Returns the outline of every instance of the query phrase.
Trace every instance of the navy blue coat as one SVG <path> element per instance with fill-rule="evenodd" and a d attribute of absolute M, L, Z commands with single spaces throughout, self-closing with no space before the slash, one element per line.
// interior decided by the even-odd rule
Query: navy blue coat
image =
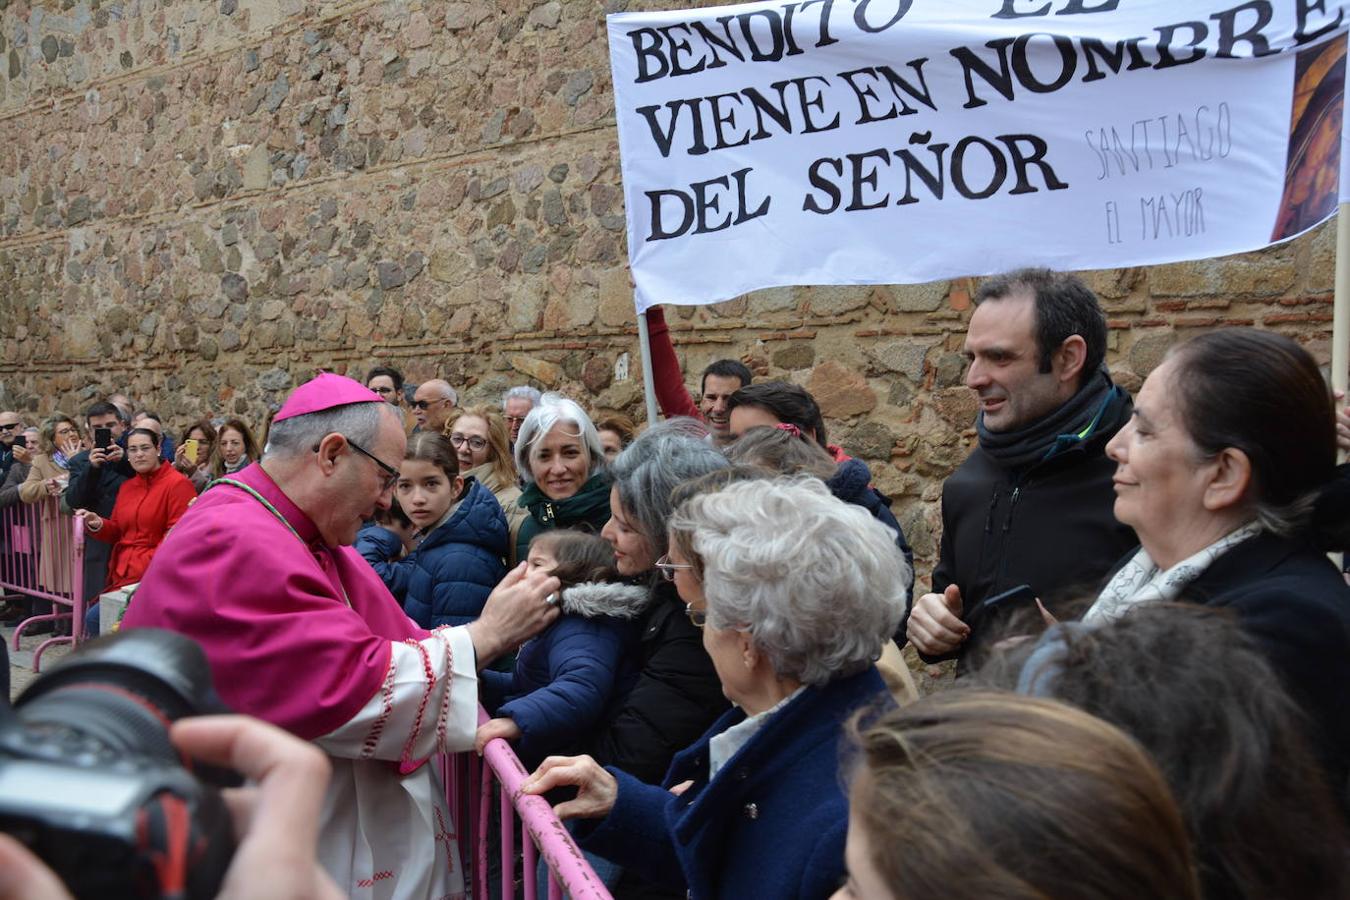
<path fill-rule="evenodd" d="M 598 823 L 582 821 L 578 830 L 583 847 L 662 884 L 687 885 L 692 898 L 763 898 L 812 900 L 831 896 L 845 875 L 844 850 L 849 810 L 840 771 L 843 723 L 859 708 L 877 703 L 879 709 L 893 704 L 875 667 L 802 691 L 765 723 L 709 782 L 709 739 L 746 719 L 739 708 L 724 714 L 697 743 L 676 755 L 661 787 L 645 784 L 616 769 L 609 769 L 618 780 L 618 794 L 612 812 Z M 667 788 L 690 779 L 694 783 L 678 798 Z"/>
<path fill-rule="evenodd" d="M 914 583 L 913 562 L 913 552 L 906 539 L 900 524 L 890 509 L 891 500 L 871 485 L 871 473 L 866 464 L 860 460 L 851 458 L 839 464 L 834 475 L 826 482 L 831 492 L 837 499 L 864 508 L 877 520 L 895 533 L 897 546 L 904 556 L 910 571 L 906 588 L 906 603 L 911 603 Z M 897 635 L 897 644 L 904 645 L 903 627 Z"/>
<path fill-rule="evenodd" d="M 1242 629 L 1251 637 L 1281 677 L 1285 687 L 1306 712 L 1315 746 L 1327 768 L 1329 781 L 1343 805 L 1350 766 L 1350 654 L 1350 588 L 1327 556 L 1305 542 L 1262 533 L 1233 547 L 1218 558 L 1181 593 L 1181 600 L 1233 611 Z"/>
<path fill-rule="evenodd" d="M 582 584 L 563 590 L 563 616 L 521 647 L 512 673 L 483 670 L 484 693 L 506 697 L 493 714 L 512 719 L 522 732 L 515 750 L 526 767 L 533 770 L 548 755 L 578 752 L 600 722 L 625 667 L 631 668 L 629 648 L 636 643 L 636 617 L 652 599 L 648 589 L 624 584 Z"/>
<path fill-rule="evenodd" d="M 356 549 L 369 562 L 410 617 L 424 628 L 466 624 L 479 616 L 490 592 L 505 575 L 504 559 L 509 541 L 506 517 L 492 493 L 472 478 L 467 478 L 463 497 L 453 515 L 424 539 L 418 547 L 404 559 L 395 559 L 403 546 L 397 534 L 378 526 L 366 526 L 357 537 Z"/>

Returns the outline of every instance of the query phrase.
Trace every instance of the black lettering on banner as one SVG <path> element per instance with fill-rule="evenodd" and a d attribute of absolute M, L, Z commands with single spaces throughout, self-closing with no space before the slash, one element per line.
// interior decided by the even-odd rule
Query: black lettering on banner
<path fill-rule="evenodd" d="M 852 198 L 850 203 L 845 209 L 849 211 L 884 208 L 889 205 L 889 193 L 883 194 L 876 201 L 869 203 L 863 199 L 863 186 L 870 187 L 874 192 L 877 188 L 877 169 L 864 170 L 864 166 L 869 158 L 879 158 L 882 165 L 890 165 L 889 153 L 884 149 L 877 149 L 859 154 L 848 154 L 852 175 Z"/>
<path fill-rule="evenodd" d="M 895 9 L 890 18 L 878 24 L 869 19 L 868 12 L 874 0 L 854 0 L 855 4 L 854 15 L 854 21 L 860 31 L 871 34 L 882 32 L 898 23 L 908 12 L 912 4 L 912 0 L 883 0 L 883 2 L 894 3 Z"/>
<path fill-rule="evenodd" d="M 986 105 L 987 101 L 977 97 L 972 75 L 977 75 L 1007 100 L 1011 101 L 1014 96 L 1011 73 L 1009 69 L 1006 49 L 1015 39 L 1006 37 L 989 40 L 984 46 L 998 53 L 998 71 L 976 55 L 972 49 L 965 47 L 952 48 L 949 52 L 961 65 L 968 99 L 962 108 L 969 109 Z"/>
<path fill-rule="evenodd" d="M 1110 50 L 1101 40 L 1093 38 L 1084 38 L 1080 44 L 1088 67 L 1088 72 L 1081 81 L 1088 82 L 1104 79 L 1107 75 L 1097 67 L 1097 58 L 1109 68 L 1113 74 L 1119 74 L 1126 55 L 1128 54 L 1130 61 L 1124 70 L 1131 71 L 1141 68 L 1147 68 L 1151 65 L 1144 57 L 1138 45 L 1143 41 L 1143 37 L 1136 37 L 1121 41 L 1117 41 Z"/>
<path fill-rule="evenodd" d="M 1016 134 L 1014 135 L 1001 135 L 997 138 L 1006 145 L 1015 171 L 1016 186 L 1008 192 L 1012 195 L 1037 192 L 1037 188 L 1033 186 L 1027 176 L 1027 168 L 1034 165 L 1040 170 L 1042 178 L 1047 190 L 1060 190 L 1068 188 L 1068 184 L 1059 180 L 1054 171 L 1044 159 L 1049 148 L 1045 140 L 1039 136 L 1028 134 Z M 1030 155 L 1024 155 L 1020 146 L 1024 143 L 1030 147 Z"/>
<path fill-rule="evenodd" d="M 1215 55 L 1221 58 L 1232 58 L 1234 46 L 1242 41 L 1251 45 L 1251 57 L 1267 56 L 1279 52 L 1271 49 L 1268 39 L 1262 35 L 1262 29 L 1272 21 L 1273 11 L 1268 0 L 1251 0 L 1237 6 L 1210 16 L 1219 23 L 1219 45 Z M 1248 23 L 1245 29 L 1239 33 L 1237 21 L 1239 15 L 1246 12 L 1255 12 L 1255 20 Z"/>
<path fill-rule="evenodd" d="M 635 53 L 638 71 L 635 82 L 640 84 L 666 77 L 680 77 L 726 66 L 730 57 L 742 62 L 773 62 L 805 52 L 794 30 L 799 19 L 809 22 L 809 16 L 800 15 L 816 7 L 818 15 L 814 47 L 818 48 L 839 42 L 829 32 L 829 18 L 836 0 L 803 0 L 785 4 L 779 9 L 760 9 L 718 17 L 711 22 L 700 20 L 654 27 L 637 27 L 626 33 Z M 880 31 L 894 24 L 907 12 L 912 0 L 885 0 L 898 6 L 890 21 L 876 28 L 866 12 L 871 0 L 855 0 L 854 16 L 863 30 Z"/>
<path fill-rule="evenodd" d="M 628 32 L 628 36 L 632 42 L 638 66 L 638 76 L 635 83 L 643 83 L 664 77 L 669 71 L 669 64 L 660 50 L 662 41 L 661 36 L 654 28 L 637 28 Z M 649 64 L 653 65 L 657 68 L 649 68 Z"/>
<path fill-rule="evenodd" d="M 843 165 L 839 158 L 825 157 L 813 161 L 808 168 L 808 179 L 814 189 L 824 192 L 828 199 L 828 205 L 822 205 L 809 192 L 804 200 L 802 210 L 824 215 L 832 213 L 839 208 L 843 196 L 837 186 L 826 178 L 822 171 L 827 164 L 833 166 L 836 172 L 836 177 L 843 177 Z"/>
<path fill-rule="evenodd" d="M 766 126 L 766 119 L 784 133 L 814 133 L 839 128 L 841 118 L 837 112 L 826 122 L 826 92 L 820 85 L 829 86 L 829 80 L 822 76 L 810 75 L 773 83 L 770 88 L 778 94 L 776 99 L 750 86 L 737 92 L 669 101 L 662 106 L 652 105 L 638 107 L 636 111 L 645 121 L 656 148 L 663 158 L 669 158 L 680 135 L 680 148 L 688 155 L 697 156 L 771 137 L 773 133 Z M 754 128 L 749 125 L 750 113 L 754 116 Z M 751 110 L 745 112 L 747 102 Z"/>
<path fill-rule="evenodd" d="M 1154 68 L 1165 69 L 1198 61 L 1206 56 L 1206 52 L 1200 45 L 1208 35 L 1208 28 L 1203 22 L 1191 21 L 1162 26 L 1155 29 L 1158 33 L 1157 51 L 1159 58 Z M 1191 33 L 1191 40 L 1187 43 L 1180 44 L 1180 47 L 1193 50 L 1191 55 L 1181 58 L 1174 55 L 1172 50 L 1177 34 L 1182 29 L 1188 29 Z"/>
<path fill-rule="evenodd" d="M 1060 56 L 1059 72 L 1048 82 L 1040 81 L 1032 71 L 1027 50 L 1028 43 L 1039 34 L 1031 33 L 1019 36 L 1014 43 L 1012 58 L 1013 69 L 1021 85 L 1034 93 L 1051 93 L 1065 86 L 1072 78 L 1076 69 L 1077 53 L 1071 40 L 1063 35 L 1044 35 L 1051 38 Z"/>
<path fill-rule="evenodd" d="M 771 198 L 766 196 L 756 209 L 751 210 L 746 181 L 753 169 L 746 167 L 726 175 L 691 184 L 688 191 L 676 189 L 659 189 L 645 192 L 650 204 L 650 226 L 646 240 L 650 242 L 680 237 L 686 234 L 702 234 L 720 231 L 766 215 L 770 209 Z M 666 216 L 669 205 L 666 200 L 674 201 L 677 205 L 679 222 L 671 228 Z M 722 199 L 732 200 L 733 183 L 735 211 L 725 211 L 725 217 L 715 221 L 710 220 L 710 215 L 723 215 Z"/>
<path fill-rule="evenodd" d="M 837 113 L 830 122 L 822 125 L 812 120 L 810 110 L 813 107 L 825 112 L 824 94 L 822 89 L 813 99 L 807 99 L 805 81 L 819 81 L 828 86 L 828 79 L 821 76 L 808 76 L 804 78 L 793 79 L 794 83 L 798 81 L 801 99 L 801 109 L 806 125 L 802 133 L 814 133 L 839 128 L 840 118 Z"/>
<path fill-rule="evenodd" d="M 1113 11 L 1117 8 L 1120 0 L 1102 0 L 1093 6 L 1085 6 L 1085 0 L 1068 0 L 1062 9 L 1058 10 L 1054 15 L 1073 15 L 1089 13 Z M 1019 12 L 1014 9 L 1015 4 L 1020 0 L 1003 0 L 1003 4 L 1000 10 L 990 17 L 1006 19 L 1044 16 L 1049 14 L 1053 4 L 1049 2 L 1045 2 L 1037 9 Z"/>
<path fill-rule="evenodd" d="M 752 60 L 756 62 L 775 62 L 781 60 L 786 51 L 786 42 L 784 36 L 782 20 L 775 10 L 756 10 L 739 15 L 743 37 L 750 50 Z M 752 24 L 757 17 L 761 16 L 768 31 L 768 47 L 761 47 Z"/>
<path fill-rule="evenodd" d="M 993 195 L 1001 186 L 1007 175 L 1007 163 L 996 145 L 978 136 L 967 136 L 958 141 L 953 151 L 951 167 L 952 184 L 962 196 L 968 199 L 984 199 Z M 988 154 L 993 165 L 993 170 L 988 185 L 979 190 L 972 189 L 968 183 L 965 161 L 966 154 L 970 147 L 977 144 Z"/>
<path fill-rule="evenodd" d="M 1294 33 L 1295 43 L 1301 44 L 1316 40 L 1340 27 L 1344 14 L 1338 4 L 1335 19 L 1322 25 L 1322 27 L 1309 30 L 1309 13 L 1316 12 L 1326 15 L 1325 0 L 1295 0 L 1296 25 Z"/>
<path fill-rule="evenodd" d="M 867 67 L 837 74 L 854 92 L 861 113 L 854 124 L 861 125 L 916 114 L 920 111 L 906 101 L 904 94 L 934 111 L 938 109 L 933 100 L 922 71 L 926 58 L 919 58 L 906 64 L 913 69 L 918 79 L 918 88 L 888 65 Z M 871 84 L 866 83 L 864 79 L 880 79 L 884 80 L 896 102 L 884 109 L 880 108 L 884 102 Z"/>
<path fill-rule="evenodd" d="M 944 154 L 949 145 L 942 142 L 930 144 L 931 132 L 915 132 L 910 134 L 909 145 L 926 145 L 926 149 L 933 155 L 935 164 L 933 170 L 927 169 L 909 149 L 903 148 L 895 152 L 905 169 L 905 192 L 896 205 L 904 205 L 919 202 L 912 194 L 912 176 L 917 175 L 935 198 L 942 200 L 945 190 Z"/>
<path fill-rule="evenodd" d="M 916 177 L 934 199 L 943 200 L 947 179 L 965 199 L 986 199 L 1006 185 L 1011 168 L 1015 183 L 1008 193 L 1014 195 L 1041 191 L 1032 175 L 1037 172 L 1045 190 L 1064 190 L 1070 186 L 1059 178 L 1046 158 L 1049 148 L 1044 138 L 1030 134 L 997 135 L 996 142 L 974 135 L 964 137 L 956 143 L 949 159 L 946 154 L 949 143 L 932 141 L 932 132 L 912 132 L 908 145 L 925 149 L 932 160 L 931 166 L 908 147 L 890 151 L 880 148 L 839 157 L 824 157 L 811 162 L 806 173 L 812 189 L 804 197 L 802 210 L 824 215 L 839 211 L 845 192 L 842 183 L 847 176 L 849 203 L 843 209 L 850 212 L 877 209 L 890 205 L 892 193 L 879 184 L 883 173 L 892 170 L 896 161 L 904 174 L 904 193 L 893 205 L 902 206 L 919 202 L 913 191 Z M 986 168 L 989 172 L 987 184 L 973 184 L 971 178 Z"/>

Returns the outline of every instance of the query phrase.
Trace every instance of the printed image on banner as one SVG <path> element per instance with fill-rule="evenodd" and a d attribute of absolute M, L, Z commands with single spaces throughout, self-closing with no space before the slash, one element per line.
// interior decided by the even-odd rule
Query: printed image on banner
<path fill-rule="evenodd" d="M 1347 4 L 1216 0 L 1184 4 L 1149 0 L 781 0 L 701 9 L 612 15 L 608 19 L 631 263 L 639 311 L 655 303 L 706 304 L 778 285 L 908 283 L 995 272 L 1033 263 L 1069 270 L 1153 264 L 1244 252 L 1301 234 L 1333 214 L 1339 190 Z"/>
<path fill-rule="evenodd" d="M 1296 235 L 1331 216 L 1337 206 L 1343 120 L 1346 59 L 1346 40 L 1337 40 L 1300 52 L 1297 61 L 1291 125 L 1287 154 L 1285 185 L 1279 216 L 1271 240 L 1280 241 Z"/>

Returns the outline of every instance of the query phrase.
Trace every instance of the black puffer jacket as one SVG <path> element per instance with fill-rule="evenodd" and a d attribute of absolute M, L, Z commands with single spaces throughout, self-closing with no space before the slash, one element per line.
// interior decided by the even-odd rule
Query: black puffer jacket
<path fill-rule="evenodd" d="M 72 510 L 79 508 L 90 509 L 105 518 L 110 516 L 121 486 L 135 474 L 125 456 L 117 462 L 96 468 L 90 464 L 88 451 L 82 451 L 71 458 L 69 465 L 69 480 L 63 498 L 67 506 Z"/>
<path fill-rule="evenodd" d="M 1063 614 L 1069 605 L 1095 597 L 1107 573 L 1138 541 L 1131 529 L 1115 520 L 1113 478 L 1117 465 L 1105 455 L 1105 446 L 1130 417 L 1133 403 L 1122 390 L 1105 410 L 1091 435 L 1050 459 L 1020 469 L 1005 469 L 979 446 L 944 484 L 942 499 L 943 530 L 939 562 L 932 574 L 932 591 L 940 593 L 950 584 L 959 585 L 966 614 L 984 599 L 1026 583 L 1052 614 Z M 980 634 L 975 633 L 957 655 L 964 655 L 982 644 Z M 950 657 L 924 657 L 929 663 Z"/>
<path fill-rule="evenodd" d="M 612 765 L 647 783 L 659 784 L 675 754 L 693 744 L 729 706 L 711 660 L 703 646 L 702 632 L 691 623 L 672 583 L 660 582 L 654 589 L 657 595 L 640 620 L 638 644 L 634 651 L 637 673 L 630 687 L 620 685 L 590 752 L 603 765 Z"/>

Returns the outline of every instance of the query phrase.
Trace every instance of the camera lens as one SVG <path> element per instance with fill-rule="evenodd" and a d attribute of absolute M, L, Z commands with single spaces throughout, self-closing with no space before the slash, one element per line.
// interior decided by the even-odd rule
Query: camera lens
<path fill-rule="evenodd" d="M 129 753 L 171 763 L 179 759 L 168 738 L 170 723 L 185 716 L 226 711 L 212 689 L 209 667 L 200 646 L 184 636 L 160 629 L 140 629 L 121 632 L 90 642 L 30 686 L 15 703 L 16 716 L 30 735 L 71 741 L 74 734 L 80 736 L 90 753 L 102 748 L 120 754 Z"/>

